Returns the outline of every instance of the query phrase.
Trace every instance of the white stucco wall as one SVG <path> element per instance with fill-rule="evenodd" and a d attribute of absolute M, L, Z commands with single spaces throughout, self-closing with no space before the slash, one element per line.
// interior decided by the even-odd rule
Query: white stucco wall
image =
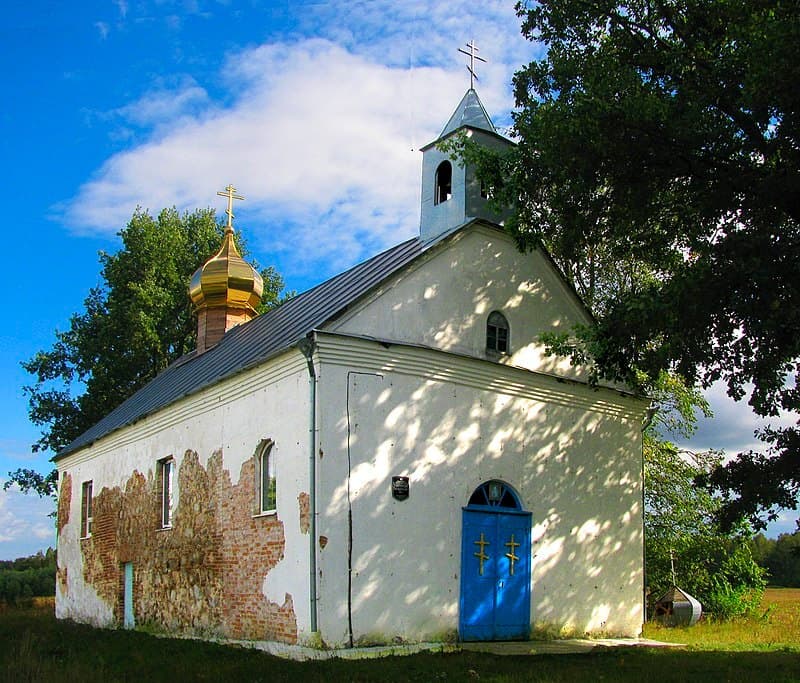
<path fill-rule="evenodd" d="M 531 620 L 534 626 L 638 635 L 642 622 L 642 538 L 641 423 L 645 403 L 606 389 L 599 390 L 500 365 L 419 348 L 393 346 L 323 334 L 319 336 L 320 378 L 319 534 L 328 540 L 320 555 L 320 623 L 323 639 L 330 644 L 347 643 L 347 553 L 348 473 L 353 520 L 352 618 L 354 639 L 383 640 L 397 635 L 412 640 L 452 636 L 458 627 L 462 509 L 475 488 L 491 478 L 511 483 L 533 517 Z M 411 495 L 402 503 L 391 498 L 391 476 L 409 476 Z"/>
<path fill-rule="evenodd" d="M 81 517 L 81 483 L 91 479 L 96 498 L 104 488 L 123 488 L 135 470 L 147 475 L 156 471 L 158 461 L 171 455 L 175 458 L 174 506 L 177 510 L 182 502 L 178 474 L 186 450 L 196 451 L 201 465 L 206 468 L 209 458 L 221 448 L 223 456 L 223 468 L 229 472 L 233 485 L 238 483 L 242 464 L 252 457 L 261 439 L 272 439 L 277 479 L 277 515 L 284 525 L 286 548 L 284 557 L 265 579 L 264 590 L 269 601 L 282 604 L 287 593 L 293 597 L 300 639 L 309 631 L 308 534 L 301 534 L 298 495 L 308 491 L 309 378 L 304 357 L 298 351 L 290 351 L 275 360 L 204 390 L 58 461 L 60 479 L 68 472 L 72 479 L 72 497 L 69 522 L 62 530 L 58 540 L 58 566 L 67 568 L 68 591 L 57 590 L 56 613 L 59 618 L 70 618 L 99 625 L 109 625 L 113 619 L 111 609 L 84 580 L 82 556 L 79 541 Z"/>
<path fill-rule="evenodd" d="M 502 312 L 509 322 L 511 355 L 491 357 L 500 362 L 540 372 L 578 379 L 586 378 L 586 369 L 571 366 L 568 359 L 545 356 L 537 337 L 544 331 L 569 332 L 576 323 L 589 323 L 588 316 L 576 297 L 560 278 L 545 255 L 540 251 L 521 253 L 506 233 L 476 223 L 432 248 L 429 253 L 408 269 L 391 279 L 361 305 L 324 329 L 331 331 L 408 342 L 481 358 L 489 357 L 486 350 L 486 323 L 489 313 L 495 310 Z"/>

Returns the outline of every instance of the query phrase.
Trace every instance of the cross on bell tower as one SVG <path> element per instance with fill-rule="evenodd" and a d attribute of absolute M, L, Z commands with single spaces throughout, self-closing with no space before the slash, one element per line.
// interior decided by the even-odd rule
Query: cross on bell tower
<path fill-rule="evenodd" d="M 423 158 L 420 227 L 420 237 L 426 244 L 435 240 L 472 220 L 479 219 L 498 225 L 502 224 L 510 213 L 508 209 L 498 207 L 489 202 L 488 193 L 478 177 L 473 164 L 459 162 L 439 144 L 456 135 L 466 135 L 472 142 L 491 149 L 502 150 L 514 144 L 499 134 L 474 89 L 475 82 L 478 78 L 476 71 L 476 61 L 486 63 L 486 59 L 479 56 L 474 40 L 465 44 L 468 49 L 459 48 L 459 52 L 470 58 L 466 67 L 470 74 L 470 86 L 436 140 L 422 147 Z"/>
<path fill-rule="evenodd" d="M 466 67 L 470 74 L 470 90 L 474 90 L 474 81 L 479 79 L 475 71 L 475 60 L 476 60 L 486 63 L 487 60 L 477 55 L 479 48 L 474 43 L 474 39 L 472 39 L 465 45 L 469 48 L 469 52 L 462 48 L 458 48 L 459 52 L 470 57 L 470 62 Z"/>

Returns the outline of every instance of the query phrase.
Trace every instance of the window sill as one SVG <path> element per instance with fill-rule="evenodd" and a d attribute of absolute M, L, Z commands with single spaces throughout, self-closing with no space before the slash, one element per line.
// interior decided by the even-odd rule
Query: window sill
<path fill-rule="evenodd" d="M 498 361 L 510 358 L 511 356 L 510 352 L 505 352 L 488 349 L 486 349 L 485 352 L 487 359 Z"/>
<path fill-rule="evenodd" d="M 266 512 L 254 513 L 252 516 L 253 519 L 265 517 L 269 517 L 276 516 L 277 514 L 277 510 L 273 509 L 275 510 L 264 511 Z"/>
<path fill-rule="evenodd" d="M 173 529 L 173 526 L 171 525 L 167 526 L 162 526 L 157 528 L 157 531 L 169 531 Z"/>
<path fill-rule="evenodd" d="M 87 534 L 89 535 L 81 536 L 80 535 L 79 540 L 88 540 L 92 538 L 92 534 Z"/>

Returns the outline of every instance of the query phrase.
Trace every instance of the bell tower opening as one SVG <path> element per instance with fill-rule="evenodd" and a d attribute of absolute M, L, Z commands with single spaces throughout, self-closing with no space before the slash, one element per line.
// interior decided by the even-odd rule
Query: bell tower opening
<path fill-rule="evenodd" d="M 437 205 L 449 200 L 452 196 L 452 164 L 446 160 L 439 164 L 436 171 L 435 178 L 435 185 L 434 204 Z"/>

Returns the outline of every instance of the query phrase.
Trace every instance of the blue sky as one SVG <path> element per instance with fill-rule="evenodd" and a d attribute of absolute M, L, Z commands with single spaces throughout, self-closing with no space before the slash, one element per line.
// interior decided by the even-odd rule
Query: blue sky
<path fill-rule="evenodd" d="M 459 48 L 473 38 L 489 63 L 481 64 L 476 88 L 497 126 L 508 126 L 513 102 L 510 81 L 515 69 L 541 54 L 540 47 L 522 39 L 512 2 L 419 2 L 411 0 L 241 2 L 204 0 L 163 0 L 60 3 L 34 0 L 5 7 L 0 56 L 7 100 L 0 113 L 9 248 L 3 269 L 10 281 L 14 309 L 0 331 L 0 360 L 5 390 L 0 397 L 0 481 L 16 467 L 48 468 L 47 455 L 30 453 L 39 430 L 29 423 L 22 386 L 30 380 L 19 363 L 52 344 L 54 331 L 67 329 L 70 315 L 80 310 L 88 290 L 99 283 L 98 250 L 115 251 L 117 235 L 138 204 L 155 212 L 165 206 L 225 208 L 216 192 L 232 182 L 247 199 L 236 207 L 237 223 L 259 263 L 275 265 L 291 289 L 300 291 L 418 231 L 421 146 L 435 138 L 470 83 Z M 51 503 L 12 491 L 0 492 L 0 560 L 28 554 L 53 543 Z M 729 407 L 711 392 L 719 417 L 701 427 L 694 444 L 735 450 L 752 444 L 752 415 L 742 406 Z M 772 532 L 793 530 L 788 520 Z"/>

